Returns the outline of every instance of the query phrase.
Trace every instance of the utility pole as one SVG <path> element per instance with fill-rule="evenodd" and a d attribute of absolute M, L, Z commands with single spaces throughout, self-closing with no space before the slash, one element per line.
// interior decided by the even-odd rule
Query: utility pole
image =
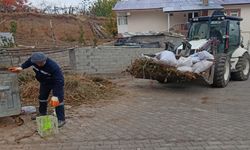
<path fill-rule="evenodd" d="M 54 46 L 55 48 L 57 45 L 56 39 L 53 26 L 53 22 L 51 18 L 50 20 L 50 26 L 52 34 L 53 35 L 51 35 L 53 40 Z"/>

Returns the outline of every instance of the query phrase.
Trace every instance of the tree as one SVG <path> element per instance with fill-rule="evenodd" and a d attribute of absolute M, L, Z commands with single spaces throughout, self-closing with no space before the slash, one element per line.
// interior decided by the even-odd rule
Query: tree
<path fill-rule="evenodd" d="M 25 10 L 26 6 L 25 4 L 27 3 L 27 0 L 0 0 L 0 6 L 2 11 L 9 12 L 17 11 L 21 11 Z"/>
<path fill-rule="evenodd" d="M 1 4 L 7 6 L 13 5 L 15 2 L 15 0 L 1 0 Z"/>
<path fill-rule="evenodd" d="M 102 17 L 106 17 L 107 19 L 104 26 L 106 31 L 113 37 L 115 37 L 117 35 L 117 31 L 116 16 L 112 9 L 117 2 L 119 0 L 97 0 L 91 5 L 90 10 L 90 14 L 94 15 L 95 16 Z"/>
<path fill-rule="evenodd" d="M 90 13 L 96 16 L 99 16 L 108 17 L 112 16 L 112 9 L 117 2 L 119 0 L 98 0 L 94 2 L 90 7 Z"/>
<path fill-rule="evenodd" d="M 92 0 L 82 0 L 82 2 L 80 4 L 79 9 L 79 13 L 83 14 L 87 14 L 85 15 L 89 14 L 90 8 L 89 10 L 90 6 L 94 3 L 93 2 Z"/>
<path fill-rule="evenodd" d="M 116 14 L 114 12 L 110 15 L 112 16 L 109 16 L 107 21 L 106 22 L 104 26 L 106 31 L 108 32 L 106 33 L 108 33 L 113 37 L 115 37 L 117 34 L 118 33 L 117 28 L 116 18 Z"/>

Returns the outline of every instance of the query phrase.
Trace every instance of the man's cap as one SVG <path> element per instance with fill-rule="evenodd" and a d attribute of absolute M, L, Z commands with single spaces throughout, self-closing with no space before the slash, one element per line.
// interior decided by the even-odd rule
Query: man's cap
<path fill-rule="evenodd" d="M 47 60 L 47 56 L 42 52 L 34 52 L 33 54 L 32 52 L 31 58 L 31 62 L 34 63 L 39 62 L 43 62 Z"/>

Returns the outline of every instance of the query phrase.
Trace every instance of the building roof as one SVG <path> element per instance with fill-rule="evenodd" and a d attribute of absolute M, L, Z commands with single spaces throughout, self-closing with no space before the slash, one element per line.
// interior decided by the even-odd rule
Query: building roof
<path fill-rule="evenodd" d="M 144 9 L 157 9 L 165 7 L 166 3 L 170 0 L 121 0 L 120 2 L 119 0 L 113 9 L 114 10 L 135 10 L 139 9 L 137 10 Z"/>
<path fill-rule="evenodd" d="M 209 0 L 209 5 L 206 5 L 208 6 L 202 4 L 202 0 L 121 0 L 120 2 L 119 0 L 113 9 L 113 10 L 117 11 L 132 10 L 136 10 L 155 9 L 163 9 L 164 12 L 173 12 L 182 11 L 201 10 L 222 9 L 223 9 L 222 5 L 244 4 L 250 3 L 250 0 Z"/>
<path fill-rule="evenodd" d="M 209 0 L 209 5 L 203 5 L 201 0 L 196 1 L 198 0 L 175 0 L 172 2 L 167 4 L 163 9 L 164 12 L 178 12 L 182 11 L 199 10 L 210 10 L 219 9 L 223 9 L 220 2 L 219 1 L 215 1 Z"/>

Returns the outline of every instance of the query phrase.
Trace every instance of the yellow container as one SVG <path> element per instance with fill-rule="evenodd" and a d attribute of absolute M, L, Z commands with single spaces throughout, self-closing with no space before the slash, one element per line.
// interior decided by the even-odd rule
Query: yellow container
<path fill-rule="evenodd" d="M 58 133 L 58 122 L 57 117 L 51 115 L 47 115 L 45 116 L 41 116 L 36 118 L 37 126 L 38 128 L 38 132 L 41 137 L 46 137 L 54 135 Z"/>

